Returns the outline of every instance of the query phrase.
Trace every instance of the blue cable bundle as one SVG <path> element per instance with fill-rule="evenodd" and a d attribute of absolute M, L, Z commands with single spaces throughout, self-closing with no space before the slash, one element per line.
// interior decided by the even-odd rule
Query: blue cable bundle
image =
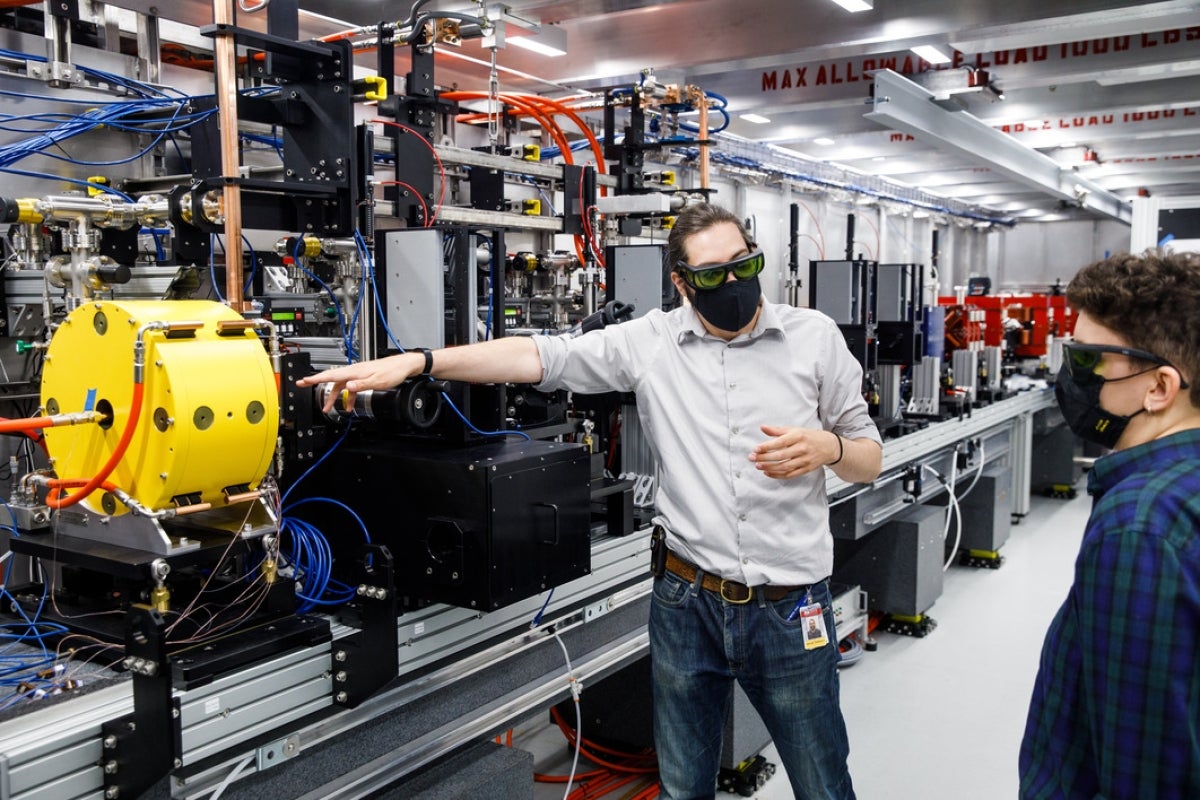
<path fill-rule="evenodd" d="M 63 625 L 38 621 L 46 600 L 48 587 L 44 585 L 40 603 L 31 618 L 7 589 L 13 563 L 10 556 L 4 568 L 3 580 L 0 584 L 0 599 L 17 612 L 22 622 L 0 623 L 0 641 L 7 642 L 0 650 L 0 688 L 11 688 L 14 693 L 6 698 L 0 695 L 0 712 L 54 685 L 53 680 L 44 676 L 48 669 L 52 672 L 57 658 L 46 646 L 45 637 L 68 633 Z M 26 650 L 16 651 L 17 645 L 35 645 L 38 649 L 32 653 Z M 12 525 L 4 525 L 14 536 L 20 535 Z M 7 509 L 9 505 L 0 499 L 0 503 Z"/>
<path fill-rule="evenodd" d="M 187 162 L 174 135 L 216 114 L 216 108 L 194 112 L 185 112 L 192 101 L 213 95 L 193 97 L 173 89 L 165 91 L 155 86 L 93 68 L 80 66 L 79 71 L 113 89 L 129 93 L 135 98 L 109 101 L 40 95 L 0 89 L 0 96 L 44 101 L 60 105 L 85 106 L 86 110 L 78 114 L 59 111 L 24 114 L 0 114 L 0 130 L 34 135 L 0 147 L 0 172 L 70 183 L 113 194 L 129 202 L 128 196 L 104 184 L 62 176 L 16 169 L 13 165 L 25 158 L 35 154 L 82 166 L 113 166 L 133 162 L 152 152 L 164 138 L 169 138 L 181 160 Z M 132 156 L 106 161 L 89 161 L 54 152 L 64 141 L 99 128 L 152 136 L 148 144 Z M 22 53 L 0 48 L 0 57 L 44 63 L 48 60 L 43 56 Z M 278 87 L 255 87 L 241 92 L 249 97 L 278 92 Z M 277 139 L 246 134 L 242 137 L 278 148 Z"/>
<path fill-rule="evenodd" d="M 288 537 L 291 545 L 286 556 L 292 567 L 295 579 L 303 588 L 296 594 L 302 602 L 298 609 L 298 613 L 309 613 L 318 606 L 340 605 L 354 598 L 355 590 L 332 577 L 333 559 L 331 547 L 325 534 L 310 523 L 289 515 L 298 507 L 315 502 L 332 504 L 346 511 L 358 524 L 367 543 L 372 541 L 365 523 L 353 509 L 339 501 L 323 497 L 309 497 L 287 505 L 287 499 L 299 484 L 344 442 L 352 427 L 348 424 L 339 439 L 289 487 L 279 501 L 279 533 Z"/>
<path fill-rule="evenodd" d="M 341 605 L 354 597 L 354 590 L 342 583 L 332 578 L 333 558 L 328 539 L 313 525 L 295 518 L 285 516 L 280 519 L 280 531 L 291 539 L 291 546 L 288 556 L 293 568 L 295 581 L 303 587 L 296 595 L 303 602 L 297 609 L 298 613 L 308 613 L 320 605 Z"/>

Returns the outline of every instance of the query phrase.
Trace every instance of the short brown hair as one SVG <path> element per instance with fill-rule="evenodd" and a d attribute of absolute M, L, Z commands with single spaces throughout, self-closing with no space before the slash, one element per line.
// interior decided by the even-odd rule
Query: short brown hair
<path fill-rule="evenodd" d="M 1176 367 L 1190 386 L 1189 397 L 1193 406 L 1200 408 L 1200 313 L 1200 253 L 1174 253 L 1151 249 L 1140 255 L 1119 254 L 1083 267 L 1070 282 L 1066 291 L 1068 301 L 1075 310 L 1085 312 L 1099 324 L 1119 334 L 1133 347 L 1158 355 Z"/>
<path fill-rule="evenodd" d="M 690 236 L 710 228 L 718 224 L 728 222 L 736 225 L 748 248 L 753 246 L 753 241 L 741 220 L 731 212 L 719 206 L 707 203 L 700 203 L 686 208 L 679 214 L 668 238 L 667 251 L 667 273 L 678 270 L 678 264 L 686 261 L 686 243 Z"/>

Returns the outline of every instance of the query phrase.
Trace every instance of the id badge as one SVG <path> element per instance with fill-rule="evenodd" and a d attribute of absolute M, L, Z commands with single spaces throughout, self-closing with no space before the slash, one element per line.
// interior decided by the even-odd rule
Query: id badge
<path fill-rule="evenodd" d="M 818 649 L 828 644 L 828 638 L 821 606 L 818 602 L 804 607 L 800 611 L 801 628 L 804 636 L 804 645 L 806 650 Z"/>

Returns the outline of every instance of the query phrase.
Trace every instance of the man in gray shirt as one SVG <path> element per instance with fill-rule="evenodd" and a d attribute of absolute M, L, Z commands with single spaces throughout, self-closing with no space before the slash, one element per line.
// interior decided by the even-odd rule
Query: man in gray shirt
<path fill-rule="evenodd" d="M 733 679 L 738 680 L 768 727 L 797 797 L 850 800 L 854 795 L 847 767 L 848 742 L 838 700 L 837 651 L 828 581 L 834 563 L 823 466 L 851 483 L 873 481 L 882 466 L 881 440 L 861 394 L 862 372 L 833 321 L 816 311 L 769 303 L 762 299 L 758 276 L 766 261 L 736 216 L 719 207 L 703 203 L 682 211 L 669 237 L 667 259 L 672 281 L 689 303 L 668 313 L 656 309 L 637 319 L 577 337 L 514 337 L 427 353 L 409 353 L 329 370 L 299 381 L 302 386 L 333 382 L 329 403 L 340 393 L 386 388 L 423 373 L 454 381 L 533 383 L 545 390 L 564 388 L 580 392 L 636 392 L 638 413 L 659 467 L 655 522 L 667 548 L 664 567 L 655 578 L 649 626 L 654 680 L 655 736 L 664 800 L 713 797 Z M 829 638 L 805 641 L 805 620 L 821 614 Z"/>

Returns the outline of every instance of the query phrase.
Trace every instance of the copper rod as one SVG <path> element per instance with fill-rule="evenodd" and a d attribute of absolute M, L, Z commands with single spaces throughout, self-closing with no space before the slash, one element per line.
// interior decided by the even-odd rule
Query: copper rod
<path fill-rule="evenodd" d="M 239 312 L 245 311 L 242 292 L 243 278 L 242 249 L 242 221 L 240 187 L 237 181 L 240 171 L 238 140 L 236 44 L 232 33 L 218 31 L 215 38 L 214 66 L 216 77 L 222 172 L 225 183 L 223 191 L 226 275 L 225 299 L 231 308 Z M 233 0 L 214 0 L 214 23 L 219 26 L 234 26 Z"/>

